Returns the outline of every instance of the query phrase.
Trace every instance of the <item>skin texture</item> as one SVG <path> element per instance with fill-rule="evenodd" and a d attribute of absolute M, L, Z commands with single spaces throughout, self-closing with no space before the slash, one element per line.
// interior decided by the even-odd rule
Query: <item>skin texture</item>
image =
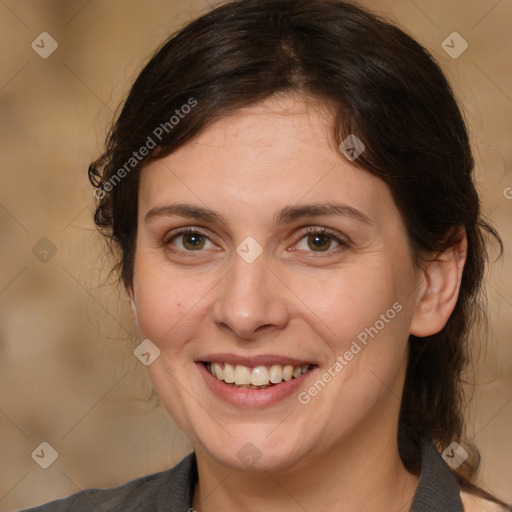
<path fill-rule="evenodd" d="M 443 328 L 456 303 L 466 249 L 464 235 L 459 245 L 421 268 L 414 267 L 403 221 L 385 182 L 349 162 L 329 140 L 332 118 L 327 108 L 311 100 L 289 95 L 269 99 L 219 120 L 171 155 L 148 165 L 142 172 L 139 195 L 139 216 L 133 287 L 127 288 L 141 337 L 151 339 L 162 353 L 148 368 L 153 384 L 166 408 L 195 445 L 200 478 L 193 501 L 197 511 L 238 510 L 383 510 L 408 510 L 419 480 L 405 470 L 399 458 L 396 437 L 399 408 L 405 373 L 408 335 L 427 336 Z M 205 384 L 194 362 L 209 353 L 230 353 L 245 356 L 268 354 L 293 357 L 315 364 L 317 377 L 332 367 L 338 355 L 343 355 L 361 332 L 375 324 L 397 302 L 402 308 L 306 406 L 298 402 L 296 394 L 268 407 L 235 407 L 217 398 Z M 305 217 L 274 224 L 275 217 L 286 207 L 337 202 L 355 208 L 368 217 L 368 224 L 343 214 Z M 146 221 L 148 211 L 178 202 L 212 210 L 224 221 L 187 218 L 174 215 L 157 215 Z M 317 251 L 304 231 L 309 227 L 323 229 L 349 243 L 347 247 L 324 239 L 327 250 Z M 264 251 L 253 263 L 246 263 L 235 250 L 248 235 L 254 238 Z M 189 237 L 172 237 L 182 227 L 195 227 L 207 236 L 200 250 L 190 250 Z M 250 468 L 236 454 L 250 441 L 258 450 L 262 458 Z"/>

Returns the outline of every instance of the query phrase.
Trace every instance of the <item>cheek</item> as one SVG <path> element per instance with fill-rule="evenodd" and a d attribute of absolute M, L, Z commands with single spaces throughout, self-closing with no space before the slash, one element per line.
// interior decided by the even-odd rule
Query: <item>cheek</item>
<path fill-rule="evenodd" d="M 176 273 L 172 273 L 163 266 L 153 265 L 148 259 L 140 258 L 135 267 L 134 285 L 137 309 L 138 324 L 141 336 L 146 337 L 158 344 L 162 344 L 172 337 L 177 330 L 182 328 L 185 323 L 193 322 L 201 309 L 201 298 L 205 297 L 211 287 L 210 278 L 195 278 L 188 276 L 181 276 Z"/>
<path fill-rule="evenodd" d="M 353 266 L 349 269 L 340 269 L 321 279 L 315 279 L 310 276 L 305 276 L 295 280 L 291 286 L 296 294 L 307 307 L 311 318 L 316 319 L 316 323 L 323 332 L 322 337 L 336 353 L 342 353 L 350 347 L 351 343 L 358 335 L 378 322 L 378 328 L 385 321 L 385 330 L 399 317 L 392 305 L 400 299 L 399 287 L 395 280 L 395 275 L 388 264 L 382 263 L 372 265 L 365 263 L 365 265 Z M 384 314 L 384 320 L 380 318 Z"/>
<path fill-rule="evenodd" d="M 325 286 L 316 286 L 310 290 L 306 300 L 314 314 L 321 319 L 322 337 L 331 350 L 322 373 L 332 384 L 327 385 L 325 393 L 308 388 L 306 399 L 316 400 L 316 408 L 329 408 L 332 415 L 331 425 L 348 428 L 355 422 L 362 421 L 363 417 L 385 397 L 395 400 L 401 393 L 400 380 L 401 370 L 406 361 L 409 315 L 404 304 L 404 295 L 401 291 L 403 283 L 391 270 L 392 265 L 387 264 L 372 266 L 368 265 L 359 269 L 352 267 L 350 272 L 340 272 L 338 276 L 333 276 Z M 298 293 L 308 294 L 305 285 Z M 351 410 L 354 417 L 347 417 L 346 410 Z"/>

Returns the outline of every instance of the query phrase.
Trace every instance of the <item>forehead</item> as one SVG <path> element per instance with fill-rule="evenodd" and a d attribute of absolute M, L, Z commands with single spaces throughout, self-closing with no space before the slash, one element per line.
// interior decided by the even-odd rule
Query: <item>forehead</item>
<path fill-rule="evenodd" d="M 170 155 L 147 166 L 142 172 L 139 199 L 141 210 L 171 201 L 201 203 L 214 210 L 227 211 L 236 207 L 241 216 L 245 211 L 252 220 L 256 211 L 274 212 L 283 207 L 299 203 L 339 201 L 365 208 L 369 216 L 379 217 L 383 209 L 392 207 L 393 203 L 388 187 L 383 181 L 365 170 L 356 167 L 337 150 L 332 139 L 333 115 L 325 104 L 290 96 L 272 98 L 238 111 L 213 123 L 195 138 Z"/>

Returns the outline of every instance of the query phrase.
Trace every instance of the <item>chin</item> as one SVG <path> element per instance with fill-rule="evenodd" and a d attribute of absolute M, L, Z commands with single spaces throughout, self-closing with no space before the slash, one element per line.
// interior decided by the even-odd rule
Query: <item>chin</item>
<path fill-rule="evenodd" d="M 307 452 L 303 442 L 295 441 L 287 435 L 287 441 L 271 439 L 268 435 L 268 427 L 265 434 L 251 436 L 247 435 L 230 437 L 229 441 L 223 440 L 213 444 L 210 439 L 207 443 L 201 443 L 202 447 L 211 457 L 224 466 L 234 470 L 253 471 L 266 471 L 277 472 L 288 470 L 305 456 Z"/>

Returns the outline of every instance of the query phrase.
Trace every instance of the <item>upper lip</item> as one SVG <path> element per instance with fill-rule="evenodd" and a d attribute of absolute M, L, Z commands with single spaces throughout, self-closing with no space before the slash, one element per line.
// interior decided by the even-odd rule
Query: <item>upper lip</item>
<path fill-rule="evenodd" d="M 225 353 L 218 353 L 214 354 L 209 354 L 197 359 L 197 362 L 209 363 L 214 362 L 218 362 L 227 363 L 233 365 L 241 365 L 249 367 L 278 365 L 287 365 L 298 366 L 308 364 L 313 365 L 310 361 L 297 359 L 279 355 L 269 354 L 263 354 L 251 356 L 247 356 Z"/>

